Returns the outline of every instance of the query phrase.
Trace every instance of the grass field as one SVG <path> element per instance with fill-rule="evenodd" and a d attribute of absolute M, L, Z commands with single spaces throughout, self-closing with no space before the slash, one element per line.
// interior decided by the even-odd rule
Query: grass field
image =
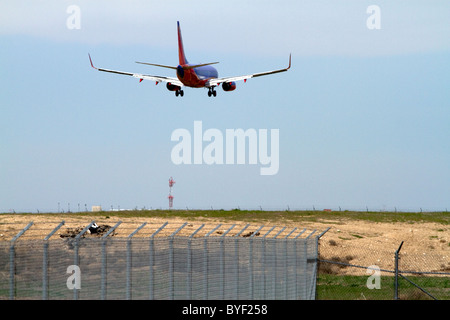
<path fill-rule="evenodd" d="M 139 210 L 117 211 L 83 212 L 65 213 L 20 213 L 20 215 L 28 215 L 32 216 L 47 215 L 52 215 L 60 217 L 68 216 L 84 216 L 104 218 L 104 217 L 143 218 L 173 218 L 175 217 L 189 219 L 201 218 L 222 219 L 233 221 L 241 221 L 257 223 L 266 222 L 272 222 L 272 223 L 284 221 L 299 222 L 314 222 L 323 219 L 329 221 L 346 219 L 362 221 L 391 223 L 400 222 L 414 223 L 419 222 L 430 222 L 448 225 L 450 222 L 450 213 L 444 211 L 440 212 L 400 212 L 356 211 L 273 211 L 246 210 L 234 209 L 232 210 Z"/>
<path fill-rule="evenodd" d="M 366 285 L 367 277 L 361 276 L 335 275 L 320 274 L 317 283 L 317 300 L 392 300 L 394 297 L 394 276 L 389 276 L 381 277 L 380 289 L 369 289 Z M 417 285 L 423 288 L 432 295 L 440 300 L 450 300 L 450 277 L 431 277 L 407 276 L 407 278 Z M 399 293 L 398 298 L 402 300 L 431 300 L 432 298 L 404 279 L 399 278 Z"/>

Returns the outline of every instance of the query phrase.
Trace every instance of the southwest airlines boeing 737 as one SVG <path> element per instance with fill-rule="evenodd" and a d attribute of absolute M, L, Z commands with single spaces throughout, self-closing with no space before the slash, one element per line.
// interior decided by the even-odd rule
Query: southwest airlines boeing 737
<path fill-rule="evenodd" d="M 140 80 L 149 80 L 157 82 L 155 83 L 165 82 L 166 86 L 169 91 L 174 91 L 176 96 L 184 96 L 183 86 L 197 88 L 208 88 L 208 96 L 216 96 L 215 87 L 221 84 L 224 91 L 232 91 L 236 89 L 236 81 L 246 80 L 251 78 L 273 74 L 287 71 L 291 66 L 291 56 L 289 56 L 289 65 L 287 68 L 264 72 L 240 76 L 219 78 L 217 70 L 210 65 L 219 63 L 217 62 L 198 64 L 191 64 L 187 61 L 184 50 L 180 26 L 179 22 L 177 22 L 178 34 L 178 42 L 179 66 L 171 66 L 156 64 L 141 62 L 135 62 L 142 64 L 160 67 L 168 68 L 176 70 L 177 78 L 171 77 L 157 76 L 134 73 L 120 71 L 100 68 L 96 68 L 93 63 L 89 54 L 90 63 L 92 67 L 100 71 L 131 76 Z"/>

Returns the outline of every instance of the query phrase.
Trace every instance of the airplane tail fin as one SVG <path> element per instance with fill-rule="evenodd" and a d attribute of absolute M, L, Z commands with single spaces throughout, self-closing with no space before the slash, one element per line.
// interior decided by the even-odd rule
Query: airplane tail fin
<path fill-rule="evenodd" d="M 188 64 L 188 62 L 185 55 L 183 43 L 180 26 L 179 21 L 177 21 L 178 37 L 178 44 L 179 60 L 179 64 L 181 65 Z"/>

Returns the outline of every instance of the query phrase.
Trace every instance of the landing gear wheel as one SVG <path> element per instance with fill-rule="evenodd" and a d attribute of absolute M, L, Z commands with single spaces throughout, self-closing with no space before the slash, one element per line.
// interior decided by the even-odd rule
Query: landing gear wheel
<path fill-rule="evenodd" d="M 175 94 L 178 98 L 179 94 L 181 97 L 184 95 L 184 91 L 182 90 L 177 90 L 176 89 Z"/>
<path fill-rule="evenodd" d="M 209 97 L 213 96 L 216 97 L 217 93 L 212 86 L 211 89 L 210 87 L 208 91 L 208 95 Z"/>
<path fill-rule="evenodd" d="M 180 96 L 183 97 L 184 95 L 184 91 L 182 90 L 180 90 Z"/>

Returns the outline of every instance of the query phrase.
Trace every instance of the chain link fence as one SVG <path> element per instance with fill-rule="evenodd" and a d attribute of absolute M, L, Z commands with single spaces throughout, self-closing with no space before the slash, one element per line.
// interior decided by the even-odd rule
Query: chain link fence
<path fill-rule="evenodd" d="M 5 224 L 0 225 L 0 299 L 167 299 L 205 300 L 210 299 L 248 300 L 255 299 L 291 299 L 386 300 L 399 299 L 408 300 L 429 299 L 450 300 L 450 255 L 440 255 L 432 252 L 416 253 L 406 242 L 396 247 L 387 246 L 374 248 L 370 242 L 363 243 L 348 241 L 337 242 L 327 238 L 327 232 L 284 227 L 249 225 L 215 225 L 180 223 L 127 223 L 78 225 L 74 223 L 56 222 L 23 225 Z"/>
<path fill-rule="evenodd" d="M 450 300 L 450 249 L 447 255 L 433 254 L 432 252 L 420 253 L 414 252 L 407 242 L 401 242 L 398 247 L 385 246 L 382 250 L 375 250 L 368 245 L 363 247 L 357 244 L 353 244 L 349 241 L 341 243 L 327 239 L 326 235 L 320 240 L 319 251 L 319 264 L 317 284 L 317 299 L 362 300 L 390 300 L 394 299 L 407 300 Z"/>
<path fill-rule="evenodd" d="M 169 299 L 231 299 L 236 300 L 271 299 L 314 299 L 316 295 L 317 260 L 319 232 L 304 229 L 247 225 L 243 226 L 232 225 L 156 224 L 147 223 L 104 225 L 93 222 L 86 226 L 71 227 L 62 222 L 54 225 L 37 225 L 30 223 L 13 236 L 15 230 L 13 225 L 6 226 L 1 238 L 5 240 L 8 232 L 12 237 L 6 241 L 0 241 L 0 299 L 50 299 L 54 300 L 81 299 Z"/>

